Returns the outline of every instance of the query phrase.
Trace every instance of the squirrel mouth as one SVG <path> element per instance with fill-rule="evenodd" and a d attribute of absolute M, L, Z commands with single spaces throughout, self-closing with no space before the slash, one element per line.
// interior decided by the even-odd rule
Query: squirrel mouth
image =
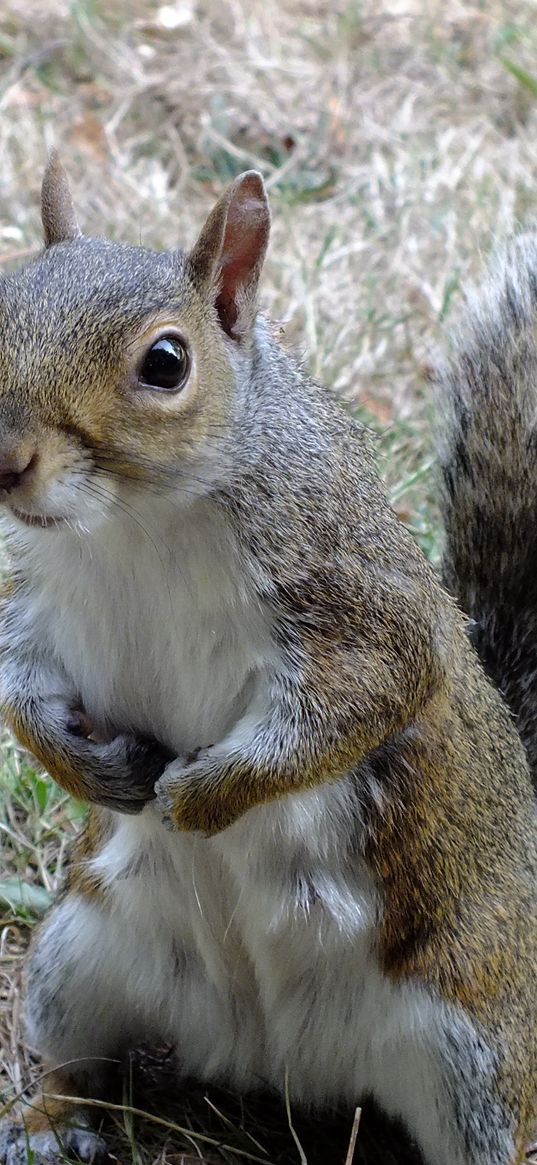
<path fill-rule="evenodd" d="M 58 526 L 63 524 L 64 519 L 60 517 L 53 517 L 45 515 L 34 515 L 25 513 L 13 507 L 12 512 L 15 517 L 29 527 L 45 528 Z"/>

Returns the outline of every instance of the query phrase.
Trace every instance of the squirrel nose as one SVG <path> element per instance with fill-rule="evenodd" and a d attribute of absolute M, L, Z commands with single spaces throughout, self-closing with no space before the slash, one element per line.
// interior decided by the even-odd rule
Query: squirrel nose
<path fill-rule="evenodd" d="M 0 446 L 0 489 L 9 493 L 19 485 L 29 470 L 36 464 L 36 450 L 20 449 L 2 450 Z"/>

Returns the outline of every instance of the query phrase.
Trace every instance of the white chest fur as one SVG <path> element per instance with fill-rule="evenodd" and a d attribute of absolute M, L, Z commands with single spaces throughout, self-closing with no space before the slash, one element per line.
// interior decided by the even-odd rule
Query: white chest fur
<path fill-rule="evenodd" d="M 45 642 L 64 667 L 89 714 L 101 729 L 132 730 L 153 735 L 179 752 L 216 743 L 239 716 L 254 678 L 267 666 L 273 653 L 267 619 L 248 586 L 231 533 L 203 503 L 182 512 L 163 500 L 160 514 L 153 499 L 151 511 L 140 524 L 121 517 L 85 540 L 72 533 L 39 531 L 26 552 L 26 568 L 35 585 L 30 611 L 37 642 Z"/>

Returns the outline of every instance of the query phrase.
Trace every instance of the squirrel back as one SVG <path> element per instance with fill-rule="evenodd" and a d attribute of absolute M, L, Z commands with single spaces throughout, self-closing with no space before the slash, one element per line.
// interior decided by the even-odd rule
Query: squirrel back
<path fill-rule="evenodd" d="M 526 233 L 512 240 L 496 259 L 480 293 L 468 296 L 466 321 L 455 340 L 452 360 L 439 371 L 437 388 L 444 423 L 438 451 L 441 471 L 441 504 L 446 536 L 442 580 L 470 618 L 470 636 L 485 668 L 512 711 L 526 749 L 534 783 L 537 789 L 537 234 Z"/>

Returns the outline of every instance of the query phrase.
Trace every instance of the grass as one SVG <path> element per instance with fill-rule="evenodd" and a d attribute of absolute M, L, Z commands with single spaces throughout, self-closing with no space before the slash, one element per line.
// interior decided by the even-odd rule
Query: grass
<path fill-rule="evenodd" d="M 462 285 L 477 274 L 493 240 L 534 215 L 537 184 L 537 28 L 533 0 L 466 2 L 462 0 L 331 0 L 178 0 L 162 5 L 144 0 L 48 0 L 4 0 L 0 17 L 0 269 L 33 253 L 39 247 L 38 192 L 47 147 L 54 142 L 63 149 L 85 230 L 157 246 L 189 242 L 221 184 L 246 167 L 259 166 L 268 181 L 274 213 L 273 241 L 263 289 L 263 307 L 281 324 L 283 340 L 379 434 L 379 458 L 394 504 L 431 558 L 439 555 L 430 441 L 430 373 L 440 336 L 452 326 Z M 2 914 L 0 1040 L 4 1097 L 8 1101 L 37 1071 L 21 1027 L 21 956 L 33 924 L 61 882 L 67 844 L 84 812 L 33 770 L 6 738 L 1 789 L 0 909 Z M 187 1133 L 140 1120 L 132 1112 L 137 1088 L 127 1079 L 123 1110 L 110 1118 L 119 1158 L 140 1162 L 243 1161 L 239 1148 L 269 1161 L 345 1162 L 352 1115 L 319 1127 L 292 1114 L 298 1149 L 284 1107 L 266 1099 L 247 1101 L 193 1087 L 170 1117 L 161 1089 L 168 1057 L 144 1052 L 135 1060 L 144 1102 Z M 355 1160 L 374 1165 L 403 1160 L 400 1133 L 384 1134 L 373 1114 L 364 1114 Z M 218 1150 L 199 1140 L 199 1132 L 235 1147 Z"/>

